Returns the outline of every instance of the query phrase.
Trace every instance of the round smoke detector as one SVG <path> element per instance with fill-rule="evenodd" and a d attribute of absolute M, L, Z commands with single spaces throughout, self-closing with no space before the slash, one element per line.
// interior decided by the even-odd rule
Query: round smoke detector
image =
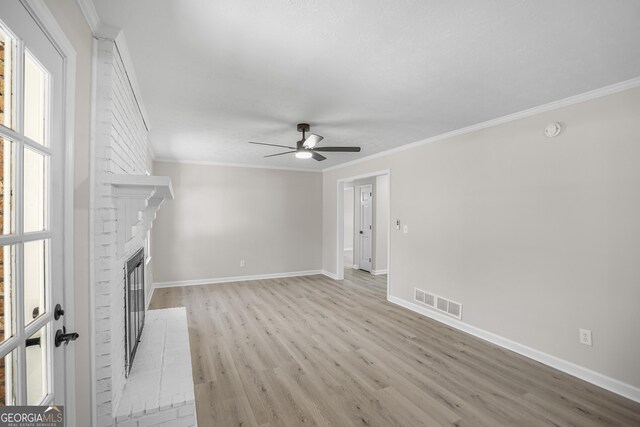
<path fill-rule="evenodd" d="M 562 124 L 558 122 L 555 122 L 550 124 L 545 128 L 544 132 L 546 137 L 552 138 L 558 136 L 562 131 Z"/>

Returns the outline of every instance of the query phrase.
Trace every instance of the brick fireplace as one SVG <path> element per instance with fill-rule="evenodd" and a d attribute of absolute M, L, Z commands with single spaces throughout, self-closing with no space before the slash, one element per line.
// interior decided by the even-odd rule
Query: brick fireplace
<path fill-rule="evenodd" d="M 95 162 L 92 179 L 92 261 L 92 293 L 94 322 L 92 335 L 93 359 L 93 391 L 96 414 L 95 423 L 99 426 L 113 426 L 117 424 L 116 415 L 127 384 L 127 366 L 129 346 L 125 338 L 125 331 L 132 323 L 126 324 L 124 265 L 146 245 L 150 229 L 157 213 L 164 200 L 174 198 L 169 177 L 149 176 L 148 158 L 148 131 L 142 111 L 138 104 L 125 62 L 118 47 L 119 36 L 115 30 L 109 30 L 95 41 L 97 52 L 95 94 L 94 150 Z M 135 262 L 142 271 L 138 278 L 142 300 L 136 303 L 137 322 L 144 318 L 151 293 L 147 262 L 144 256 Z"/>

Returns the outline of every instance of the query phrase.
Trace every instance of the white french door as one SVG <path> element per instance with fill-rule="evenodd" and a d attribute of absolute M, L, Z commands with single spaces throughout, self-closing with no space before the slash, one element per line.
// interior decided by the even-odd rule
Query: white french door
<path fill-rule="evenodd" d="M 63 152 L 63 58 L 20 2 L 1 0 L 0 8 L 0 248 L 0 405 L 64 405 L 64 347 L 55 348 L 55 333 L 63 324 L 63 316 L 54 315 L 55 305 L 63 301 Z"/>
<path fill-rule="evenodd" d="M 373 210 L 372 201 L 372 185 L 364 185 L 359 187 L 360 195 L 360 217 L 359 246 L 359 258 L 358 268 L 364 270 L 371 271 L 372 265 L 372 214 Z"/>

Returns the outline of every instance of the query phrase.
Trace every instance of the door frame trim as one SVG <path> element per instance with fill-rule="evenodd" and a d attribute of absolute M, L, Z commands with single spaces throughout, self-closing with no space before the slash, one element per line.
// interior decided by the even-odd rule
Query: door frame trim
<path fill-rule="evenodd" d="M 43 0 L 20 0 L 20 2 L 34 19 L 58 51 L 63 59 L 63 99 L 64 109 L 63 114 L 64 166 L 63 205 L 63 270 L 64 304 L 67 309 L 65 315 L 65 325 L 71 330 L 75 330 L 75 294 L 74 271 L 74 166 L 75 130 L 75 112 L 76 70 L 77 55 L 75 49 Z M 75 417 L 75 346 L 65 346 L 65 409 L 67 414 L 65 421 L 67 426 L 72 427 L 76 426 Z"/>
<path fill-rule="evenodd" d="M 391 273 L 392 271 L 390 259 L 391 247 L 391 202 L 392 198 L 391 185 L 391 169 L 386 169 L 350 177 L 338 178 L 336 184 L 337 188 L 336 213 L 336 270 L 335 280 L 344 280 L 344 186 L 345 182 L 384 175 L 389 176 L 389 192 L 388 215 L 389 220 L 387 225 L 388 229 L 387 250 L 387 300 L 391 295 L 392 277 Z"/>

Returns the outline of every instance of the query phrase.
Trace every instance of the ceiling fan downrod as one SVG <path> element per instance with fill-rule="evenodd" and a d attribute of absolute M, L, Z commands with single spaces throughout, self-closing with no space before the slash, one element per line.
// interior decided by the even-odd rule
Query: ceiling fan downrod
<path fill-rule="evenodd" d="M 304 142 L 306 139 L 306 131 L 307 133 L 310 129 L 310 125 L 306 123 L 299 123 L 298 125 L 297 123 L 297 128 L 298 132 L 302 132 L 302 140 L 300 141 Z"/>

